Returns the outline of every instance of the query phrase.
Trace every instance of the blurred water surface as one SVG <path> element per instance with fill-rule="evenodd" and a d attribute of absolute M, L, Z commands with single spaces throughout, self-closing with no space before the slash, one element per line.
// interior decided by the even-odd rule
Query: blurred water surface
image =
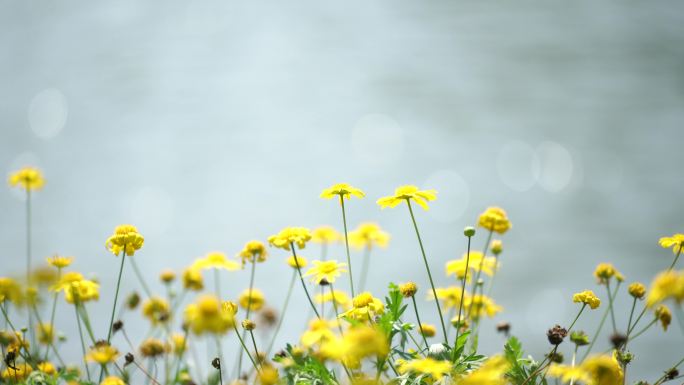
<path fill-rule="evenodd" d="M 145 248 L 133 258 L 152 276 L 165 267 L 179 269 L 212 249 L 235 254 L 248 239 L 263 239 L 287 225 L 341 224 L 338 205 L 318 198 L 321 188 L 343 180 L 365 189 L 369 198 L 348 204 L 351 226 L 365 220 L 377 221 L 394 236 L 389 248 L 373 254 L 370 289 L 379 296 L 389 281 L 417 280 L 424 294 L 428 286 L 406 209 L 380 211 L 374 201 L 406 182 L 440 191 L 430 211 L 417 214 L 433 269 L 441 271 L 445 262 L 466 250 L 462 231 L 488 205 L 500 205 L 508 210 L 514 226 L 504 238 L 503 266 L 493 293 L 506 311 L 484 325 L 483 352 L 499 352 L 504 338 L 493 333 L 494 322 L 508 320 L 528 351 L 539 358 L 548 348 L 544 332 L 555 323 L 569 323 L 578 308 L 570 302 L 571 293 L 590 287 L 606 298 L 590 275 L 597 262 L 611 260 L 631 280 L 647 281 L 670 263 L 671 253 L 656 246 L 658 237 L 682 231 L 682 140 L 684 117 L 684 5 L 677 1 L 522 1 L 510 2 L 446 1 L 246 2 L 224 1 L 150 3 L 126 0 L 114 2 L 3 1 L 0 7 L 0 166 L 7 173 L 27 163 L 42 167 L 49 183 L 35 198 L 35 258 L 58 253 L 77 256 L 76 269 L 98 277 L 104 287 L 113 288 L 118 261 L 102 245 L 116 224 L 135 223 L 146 237 Z M 655 328 L 631 346 L 637 356 L 629 378 L 653 380 L 682 353 L 682 332 L 674 325 L 666 334 Z M 2 274 L 21 274 L 24 264 L 24 207 L 19 193 L 0 188 Z M 257 269 L 257 285 L 277 307 L 282 301 L 291 271 L 284 266 L 285 252 L 273 250 L 270 260 Z M 299 291 L 279 341 L 294 340 L 304 326 L 307 304 Z M 109 288 L 92 308 L 94 323 L 104 331 L 113 294 Z M 247 286 L 247 273 L 228 274 L 224 286 L 233 295 Z M 598 312 L 580 320 L 579 327 L 593 333 Z M 139 288 L 130 269 L 126 271 L 124 294 Z M 58 314 L 57 326 L 71 330 L 71 313 Z M 424 302 L 421 310 L 431 322 L 437 321 L 432 304 Z M 320 248 L 310 245 L 303 255 L 315 259 Z M 131 331 L 135 339 L 146 334 L 142 327 Z M 343 259 L 343 249 L 337 246 L 331 256 Z M 78 356 L 75 344 L 65 348 L 72 357 Z M 437 273 L 440 286 L 454 283 Z M 625 292 L 618 302 L 626 309 Z M 485 242 L 480 233 L 475 247 Z"/>

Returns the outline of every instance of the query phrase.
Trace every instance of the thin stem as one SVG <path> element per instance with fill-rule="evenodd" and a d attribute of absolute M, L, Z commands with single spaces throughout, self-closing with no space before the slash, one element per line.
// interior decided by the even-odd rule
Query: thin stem
<path fill-rule="evenodd" d="M 154 384 L 159 385 L 161 385 L 156 379 L 135 360 L 133 362 L 136 366 L 147 378 L 147 380 L 151 380 Z"/>
<path fill-rule="evenodd" d="M 14 335 L 18 336 L 20 335 L 17 331 L 10 319 L 8 315 L 4 305 L 4 301 L 0 303 L 0 309 L 5 319 L 5 320 L 12 330 L 14 334 Z M 22 348 L 23 346 L 26 353 L 26 357 L 29 361 L 33 361 L 33 358 L 31 357 L 30 350 L 24 344 L 20 344 Z M 18 349 L 18 351 L 21 356 L 21 349 Z"/>
<path fill-rule="evenodd" d="M 371 249 L 370 243 L 365 249 L 363 258 L 361 275 L 359 287 L 359 291 L 362 292 L 364 291 L 367 279 L 369 269 L 370 259 Z"/>
<path fill-rule="evenodd" d="M 246 319 L 249 319 L 250 314 L 251 310 L 252 297 L 253 287 L 255 274 L 256 258 L 254 254 L 253 257 L 250 276 L 248 296 L 248 302 L 246 310 Z M 242 359 L 243 355 L 238 353 L 238 374 L 241 373 L 242 365 Z M 246 330 L 242 330 L 242 338 L 244 339 L 246 336 Z"/>
<path fill-rule="evenodd" d="M 667 372 L 657 380 L 654 384 L 654 385 L 658 385 L 665 381 L 666 377 L 667 379 L 668 372 Z M 671 367 L 671 369 L 677 369 L 677 367 L 683 363 L 684 363 L 684 356 L 680 361 Z"/>
<path fill-rule="evenodd" d="M 78 328 L 81 345 L 83 356 L 83 360 L 85 368 L 87 373 L 88 379 L 88 381 L 91 381 L 91 377 L 86 357 L 86 351 L 81 324 L 80 316 L 77 308 L 75 304 L 74 307 L 75 313 L 76 315 Z"/>
<path fill-rule="evenodd" d="M 109 344 L 111 340 L 112 331 L 115 315 L 118 298 L 121 281 L 124 264 L 126 255 L 125 250 L 125 246 L 121 254 L 121 258 L 122 258 L 118 275 L 117 283 L 115 293 L 114 303 L 112 309 L 110 322 L 109 326 L 108 331 L 107 343 Z"/>
<path fill-rule="evenodd" d="M 349 269 L 349 274 L 350 286 L 352 297 L 354 297 L 355 293 L 353 279 L 353 271 L 351 263 L 350 252 L 349 248 L 348 235 L 345 206 L 343 195 L 340 195 L 340 200 L 342 212 L 345 240 L 345 246 L 346 250 L 347 262 Z"/>
<path fill-rule="evenodd" d="M 133 268 L 134 272 L 140 283 L 144 291 L 148 298 L 152 297 L 152 293 L 147 284 L 135 260 L 135 258 L 130 258 L 131 264 Z"/>
<path fill-rule="evenodd" d="M 31 198 L 31 194 L 30 185 L 27 185 L 26 190 L 26 281 L 28 286 L 31 286 L 32 282 L 31 276 L 32 256 L 32 243 Z M 34 342 L 36 341 L 34 329 L 33 324 L 33 317 L 30 311 L 28 317 L 29 327 L 29 331 L 30 339 Z"/>
<path fill-rule="evenodd" d="M 489 280 L 486 297 L 491 297 L 491 293 L 492 291 L 495 278 L 497 276 L 498 270 L 498 255 L 494 256 L 495 261 L 494 266 L 493 273 L 490 280 Z"/>
<path fill-rule="evenodd" d="M 54 328 L 54 322 L 55 318 L 57 301 L 59 292 L 55 291 L 53 298 L 51 310 L 50 322 L 50 326 Z M 46 350 L 43 361 L 47 361 L 50 349 L 50 348 L 49 344 L 46 349 Z M 58 282 L 61 278 L 61 268 L 58 268 L 58 273 L 57 280 Z M 53 349 L 57 354 L 57 350 L 56 350 L 53 345 Z"/>
<path fill-rule="evenodd" d="M 256 363 L 251 355 L 242 338 L 237 328 L 236 324 L 233 325 L 237 336 L 239 340 L 242 347 L 247 354 L 254 367 L 255 371 L 256 370 L 258 374 L 260 371 Z"/>
<path fill-rule="evenodd" d="M 221 293 L 220 282 L 219 271 L 217 268 L 213 268 L 214 282 L 215 294 L 216 296 L 220 301 L 221 297 Z"/>
<path fill-rule="evenodd" d="M 429 266 L 420 235 L 411 204 L 410 200 L 407 199 L 407 204 L 414 227 L 421 251 L 424 263 L 427 271 L 433 294 L 438 312 L 443 333 L 445 339 L 444 343 L 448 345 L 448 341 L 446 339 L 446 329 L 438 297 L 437 296 L 435 287 Z"/>
<path fill-rule="evenodd" d="M 459 302 L 458 318 L 457 319 L 459 324 L 457 324 L 456 329 L 456 336 L 454 344 L 454 348 L 456 346 L 460 333 L 460 328 L 463 305 L 464 300 L 466 283 L 468 275 L 469 269 L 469 262 L 470 256 L 471 242 L 472 236 L 468 236 L 467 249 L 466 260 L 465 273 L 463 279 L 462 285 L 461 296 Z M 455 349 L 454 350 L 454 356 L 451 358 L 455 360 Z"/>
<path fill-rule="evenodd" d="M 215 340 L 217 352 L 217 354 L 221 363 L 219 366 L 219 375 L 222 376 L 223 368 L 223 362 L 225 362 L 223 354 L 223 351 L 220 339 L 220 338 L 219 334 L 215 335 Z M 240 374 L 238 370 L 238 375 Z"/>
<path fill-rule="evenodd" d="M 47 346 L 48 348 L 46 353 L 46 357 L 44 361 L 47 361 L 47 353 L 51 347 L 56 354 L 56 356 L 60 362 L 63 367 L 65 362 L 63 361 L 54 345 L 54 327 L 51 332 L 52 334 L 48 340 Z M 35 303 L 31 303 L 31 308 L 35 315 L 41 330 L 45 330 L 43 328 L 44 324 L 41 318 Z"/>
<path fill-rule="evenodd" d="M 312 308 L 318 319 L 322 319 L 316 308 L 313 302 L 309 293 L 302 275 L 300 265 L 296 253 L 295 246 L 292 241 L 290 244 L 294 259 L 297 266 L 296 270 L 297 270 L 302 286 L 305 292 L 307 298 Z M 349 268 L 350 272 L 351 272 L 351 267 Z"/>
<path fill-rule="evenodd" d="M 573 353 L 571 363 L 571 367 L 574 368 L 576 363 L 576 358 L 579 345 L 576 344 Z M 575 378 L 573 377 L 572 376 L 570 383 L 570 385 L 573 385 L 574 383 Z"/>
<path fill-rule="evenodd" d="M 672 270 L 676 264 L 682 252 L 682 245 L 679 245 L 679 249 L 672 263 L 667 270 L 668 271 Z"/>
<path fill-rule="evenodd" d="M 331 282 L 329 285 L 332 298 L 332 303 L 334 310 L 336 318 L 335 319 L 338 325 L 339 332 L 343 337 L 343 332 L 341 324 L 338 322 L 339 318 L 339 314 L 337 306 L 336 301 L 333 284 Z"/>
<path fill-rule="evenodd" d="M 293 272 L 285 299 L 285 300 L 280 313 L 278 323 L 272 337 L 267 349 L 266 353 L 267 357 L 271 352 L 275 342 L 276 338 L 284 320 L 284 316 L 288 306 L 296 279 L 297 274 L 295 270 Z"/>
<path fill-rule="evenodd" d="M 257 359 L 258 362 L 259 360 L 259 355 L 257 345 L 255 340 L 254 335 L 252 330 L 249 330 L 249 332 L 254 349 L 254 354 Z"/>
<path fill-rule="evenodd" d="M 490 230 L 487 237 L 482 253 L 482 257 L 479 265 L 477 270 L 477 274 L 471 288 L 471 293 L 475 294 L 476 285 L 477 285 L 480 278 L 486 256 L 493 233 L 493 230 Z M 472 301 L 466 314 L 469 315 L 471 314 L 473 304 Z"/>
<path fill-rule="evenodd" d="M 627 329 L 627 333 L 625 344 L 624 343 L 622 350 L 626 350 L 628 342 L 629 342 L 629 332 L 631 329 L 632 321 L 636 304 L 638 298 L 634 297 L 633 300 L 633 304 L 632 304 L 628 322 Z"/>
<path fill-rule="evenodd" d="M 656 318 L 652 321 L 646 326 L 641 330 L 631 337 L 631 340 L 634 340 L 645 332 L 653 325 L 657 322 L 657 318 Z"/>
<path fill-rule="evenodd" d="M 588 305 L 584 304 L 583 304 L 580 310 L 575 318 L 567 330 L 567 333 L 571 333 L 570 332 L 572 328 L 575 324 L 586 307 Z"/>
<path fill-rule="evenodd" d="M 609 299 L 609 307 L 612 325 L 613 331 L 613 333 L 617 333 L 617 329 L 616 324 L 613 307 L 613 299 L 611 295 L 610 286 L 610 280 L 606 280 L 606 288 Z"/>
<path fill-rule="evenodd" d="M 187 347 L 187 341 L 189 329 L 188 327 L 184 328 L 183 343 L 181 349 L 181 350 L 178 355 L 176 366 L 175 374 L 173 379 L 174 383 L 178 380 L 179 372 L 180 372 L 180 368 L 183 356 Z"/>
<path fill-rule="evenodd" d="M 591 340 L 589 345 L 583 356 L 581 361 L 587 358 L 591 351 L 600 333 L 609 313 L 609 309 L 606 309 L 603 315 L 595 333 Z M 619 283 L 613 291 L 613 298 L 617 293 L 619 287 Z M 609 298 L 612 296 L 609 292 Z M 638 322 L 638 320 L 634 323 Z"/>
<path fill-rule="evenodd" d="M 419 328 L 419 333 L 422 337 L 425 344 L 425 348 L 429 350 L 429 345 L 424 334 L 422 324 L 420 319 L 418 310 L 415 298 L 415 296 L 411 296 L 412 301 L 414 310 L 418 324 Z"/>

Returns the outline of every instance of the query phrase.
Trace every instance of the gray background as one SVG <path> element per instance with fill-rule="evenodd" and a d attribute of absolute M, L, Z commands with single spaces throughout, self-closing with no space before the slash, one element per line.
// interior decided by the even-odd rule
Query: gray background
<path fill-rule="evenodd" d="M 529 352 L 539 357 L 549 348 L 544 333 L 554 322 L 569 324 L 578 307 L 570 302 L 571 293 L 588 288 L 607 298 L 590 275 L 598 261 L 612 261 L 631 280 L 649 281 L 671 261 L 671 253 L 656 246 L 658 237 L 682 231 L 681 133 L 684 114 L 684 14 L 681 2 L 590 1 L 504 2 L 461 1 L 243 2 L 225 1 L 148 3 L 130 0 L 113 2 L 2 1 L 0 9 L 0 166 L 7 173 L 27 163 L 41 166 L 49 182 L 35 198 L 35 258 L 57 253 L 77 256 L 74 269 L 99 277 L 104 287 L 101 301 L 91 307 L 98 330 L 104 333 L 119 262 L 103 248 L 104 241 L 118 223 L 134 223 L 146 237 L 145 248 L 135 257 L 151 278 L 164 267 L 180 269 L 211 249 L 234 255 L 249 238 L 264 239 L 286 225 L 341 224 L 338 205 L 318 198 L 321 188 L 343 180 L 365 189 L 368 198 L 349 202 L 349 224 L 375 220 L 393 235 L 390 247 L 373 255 L 371 290 L 380 296 L 389 281 L 417 280 L 425 294 L 427 283 L 406 209 L 380 211 L 373 201 L 406 182 L 440 190 L 439 200 L 417 216 L 432 265 L 439 273 L 447 260 L 461 255 L 466 246 L 461 232 L 489 204 L 507 208 L 514 227 L 504 238 L 503 266 L 493 294 L 507 310 L 495 319 L 510 321 Z M 662 369 L 680 359 L 682 334 L 675 321 L 668 333 L 654 329 L 631 346 L 637 357 L 629 378 L 654 380 Z M 21 274 L 23 267 L 23 207 L 20 193 L 0 188 L 2 274 Z M 258 266 L 257 284 L 277 307 L 282 301 L 291 270 L 284 267 L 285 252 L 274 250 L 268 262 Z M 281 341 L 295 339 L 304 322 L 307 306 L 299 286 Z M 485 354 L 500 351 L 503 339 L 492 331 L 494 322 L 485 322 L 481 345 Z M 247 286 L 247 273 L 225 274 L 224 288 L 233 295 Z M 579 326 L 593 332 L 598 310 L 580 319 Z M 70 312 L 58 315 L 58 326 L 69 331 L 73 323 Z M 138 286 L 130 268 L 124 283 L 124 294 Z M 435 323 L 433 305 L 423 302 L 424 317 Z M 320 249 L 312 244 L 303 254 L 314 259 Z M 624 290 L 618 302 L 625 310 L 629 303 Z M 65 348 L 73 359 L 77 356 L 76 343 Z M 454 282 L 438 273 L 439 286 Z M 332 255 L 343 260 L 343 249 L 337 246 Z M 145 328 L 130 332 L 140 338 Z M 624 329 L 626 314 L 618 315 Z"/>

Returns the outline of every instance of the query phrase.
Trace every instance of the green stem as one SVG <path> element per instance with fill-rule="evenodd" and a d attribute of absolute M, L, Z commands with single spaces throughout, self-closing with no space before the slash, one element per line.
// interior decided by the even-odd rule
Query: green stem
<path fill-rule="evenodd" d="M 418 310 L 415 298 L 415 296 L 411 296 L 412 301 L 414 310 L 417 320 L 419 328 L 419 333 L 422 337 L 425 344 L 425 348 L 429 350 L 429 345 L 423 332 L 422 324 L 420 319 Z"/>
<path fill-rule="evenodd" d="M 492 291 L 495 278 L 497 276 L 498 270 L 498 255 L 495 255 L 494 258 L 495 260 L 493 272 L 491 279 L 489 280 L 486 297 L 491 297 L 491 293 Z"/>
<path fill-rule="evenodd" d="M 414 227 L 419 244 L 425 266 L 428 275 L 432 290 L 438 312 L 443 333 L 445 339 L 444 343 L 448 345 L 448 341 L 446 339 L 446 329 L 443 317 L 439 300 L 437 296 L 435 287 L 429 266 L 422 241 L 415 218 L 412 208 L 410 200 L 407 199 L 407 204 Z"/>
<path fill-rule="evenodd" d="M 656 318 L 652 321 L 646 326 L 641 330 L 631 337 L 631 340 L 633 340 L 637 338 L 637 337 L 641 335 L 646 331 L 653 325 L 657 322 L 657 318 Z"/>
<path fill-rule="evenodd" d="M 613 299 L 611 295 L 610 286 L 610 280 L 606 280 L 606 288 L 609 299 L 609 307 L 612 325 L 614 335 L 617 332 L 616 322 L 615 319 L 613 305 Z"/>
<path fill-rule="evenodd" d="M 249 332 L 254 349 L 255 349 L 254 354 L 258 361 L 259 354 L 258 351 L 257 345 L 255 340 L 254 335 L 252 330 L 249 330 Z"/>
<path fill-rule="evenodd" d="M 673 261 L 669 268 L 666 270 L 668 271 L 672 270 L 676 264 L 682 252 L 682 244 L 681 246 L 680 244 L 679 249 L 676 255 L 676 256 Z"/>
<path fill-rule="evenodd" d="M 349 274 L 350 286 L 352 297 L 354 297 L 355 293 L 353 279 L 353 270 L 352 268 L 350 254 L 348 238 L 348 231 L 347 226 L 346 213 L 343 195 L 340 195 L 340 200 L 342 212 L 345 240 L 345 246 L 346 250 L 347 262 L 349 269 Z"/>
<path fill-rule="evenodd" d="M 322 319 L 316 308 L 313 302 L 309 293 L 302 275 L 300 265 L 296 253 L 295 246 L 292 241 L 290 244 L 294 259 L 297 266 L 296 270 L 297 270 L 302 286 L 305 292 L 307 298 L 312 308 L 318 319 Z M 350 272 L 351 272 L 351 267 L 349 268 Z"/>
<path fill-rule="evenodd" d="M 343 336 L 343 332 L 341 324 L 338 322 L 339 318 L 339 314 L 336 302 L 336 300 L 334 292 L 334 288 L 331 282 L 329 285 L 332 298 L 332 303 L 335 314 L 336 323 L 338 324 L 338 328 L 341 335 Z"/>
<path fill-rule="evenodd" d="M 569 327 L 568 326 L 567 333 L 569 334 L 571 330 L 579 318 L 583 311 L 586 307 L 588 305 L 584 304 L 583 304 L 580 310 L 575 318 Z"/>
<path fill-rule="evenodd" d="M 42 361 L 47 361 L 47 354 L 50 348 L 52 348 L 56 355 L 62 366 L 64 366 L 64 362 L 58 352 L 54 345 L 54 327 L 51 332 L 52 333 L 47 344 L 47 350 L 45 359 Z M 33 311 L 39 324 L 39 327 L 42 329 L 45 324 L 43 322 L 41 318 L 35 303 L 31 303 L 31 308 Z"/>
<path fill-rule="evenodd" d="M 493 233 L 493 230 L 490 230 L 488 234 L 482 254 L 482 258 L 478 267 L 477 272 L 475 279 L 472 284 L 471 293 L 475 294 L 476 285 L 477 285 L 480 278 L 486 256 Z M 472 301 L 465 315 L 470 315 L 472 310 Z"/>
<path fill-rule="evenodd" d="M 251 310 L 252 296 L 254 280 L 255 275 L 256 257 L 254 254 L 253 257 L 250 276 L 248 296 L 248 302 L 246 310 L 246 319 L 249 319 L 250 314 Z M 238 374 L 241 373 L 242 365 L 242 359 L 243 355 L 238 353 Z M 242 330 L 242 339 L 246 338 L 246 330 Z"/>
<path fill-rule="evenodd" d="M 56 312 L 56 308 L 58 297 L 59 292 L 55 291 L 53 295 L 53 299 L 52 303 L 50 321 L 50 326 L 53 327 L 53 331 L 54 329 L 54 323 Z M 50 349 L 50 345 L 48 345 L 45 352 L 44 359 L 43 361 L 47 361 Z M 61 268 L 58 268 L 58 273 L 57 280 L 58 282 L 61 278 Z M 56 350 L 53 345 L 53 349 L 57 355 L 57 350 Z M 60 361 L 61 363 L 61 358 Z"/>
<path fill-rule="evenodd" d="M 581 361 L 584 361 L 590 353 L 600 333 L 609 313 L 609 309 L 606 309 L 603 315 L 595 333 L 586 351 L 583 356 Z M 613 291 L 613 296 L 615 296 L 619 287 L 619 283 Z M 609 298 L 612 296 L 609 292 Z"/>
<path fill-rule="evenodd" d="M 283 323 L 285 313 L 287 309 L 291 296 L 296 279 L 297 275 L 296 271 L 293 272 L 288 289 L 283 306 L 279 315 L 279 320 L 270 342 L 267 349 L 266 354 L 267 356 L 270 355 L 279 331 Z"/>
<path fill-rule="evenodd" d="M 632 321 L 636 304 L 637 299 L 635 296 L 633 299 L 633 304 L 632 304 L 627 327 L 627 334 L 625 343 L 622 349 L 623 351 L 626 350 L 628 342 L 629 342 L 629 332 L 631 329 Z"/>
<path fill-rule="evenodd" d="M 135 258 L 130 258 L 131 264 L 133 268 L 135 274 L 148 298 L 152 297 L 152 293 L 147 284 L 135 260 Z"/>
<path fill-rule="evenodd" d="M 665 381 L 666 377 L 667 379 L 668 372 L 667 372 L 657 380 L 654 384 L 654 385 L 658 385 Z M 677 367 L 683 363 L 684 363 L 684 356 L 679 362 L 674 365 L 673 365 L 671 369 L 677 369 Z"/>
<path fill-rule="evenodd" d="M 32 282 L 31 276 L 32 258 L 32 232 L 31 209 L 31 193 L 30 186 L 27 184 L 26 191 L 26 248 L 26 281 L 28 286 L 31 286 Z M 32 315 L 30 311 L 28 316 L 30 340 L 35 343 L 36 342 Z"/>
<path fill-rule="evenodd" d="M 187 347 L 187 341 L 189 328 L 185 327 L 187 328 L 184 328 L 183 342 L 182 346 L 181 351 L 178 356 L 177 360 L 175 374 L 173 380 L 175 384 L 178 379 L 181 364 L 183 356 Z"/>
<path fill-rule="evenodd" d="M 87 373 L 88 381 L 91 381 L 91 376 L 86 357 L 86 351 L 81 324 L 80 316 L 77 309 L 76 304 L 74 304 L 74 308 L 77 320 L 77 322 L 79 334 L 81 345 L 83 356 L 83 360 L 85 368 Z"/>
<path fill-rule="evenodd" d="M 471 242 L 472 236 L 468 236 L 467 248 L 466 261 L 465 271 L 462 284 L 461 297 L 459 301 L 458 319 L 458 323 L 456 326 L 456 337 L 454 341 L 454 352 L 452 356 L 452 361 L 455 361 L 456 357 L 456 348 L 455 350 L 460 333 L 460 326 L 462 322 L 461 315 L 462 317 L 463 304 L 464 300 L 466 283 L 468 275 L 469 269 L 469 262 L 470 256 Z"/>
<path fill-rule="evenodd" d="M 257 365 L 249 351 L 244 342 L 237 328 L 236 324 L 234 324 L 234 329 L 242 347 L 247 354 L 249 358 L 252 363 L 255 370 L 256 370 L 258 374 L 260 371 Z"/>
<path fill-rule="evenodd" d="M 4 301 L 0 303 L 0 309 L 5 319 L 5 320 L 12 330 L 15 336 L 19 336 L 20 335 L 17 331 L 10 319 L 8 315 L 4 305 Z M 28 361 L 34 361 L 30 353 L 30 349 L 28 349 L 22 342 L 21 346 L 22 348 L 23 346 L 26 353 L 26 357 L 24 357 L 25 359 L 28 358 Z M 18 351 L 23 358 L 23 355 L 21 353 L 21 349 L 18 349 Z"/>
<path fill-rule="evenodd" d="M 371 245 L 368 245 L 365 250 L 363 259 L 361 275 L 359 287 L 359 291 L 362 292 L 364 291 L 367 280 L 368 273 L 369 269 L 371 249 Z"/>
<path fill-rule="evenodd" d="M 110 322 L 109 326 L 108 331 L 107 343 L 109 344 L 111 340 L 112 331 L 115 315 L 118 298 L 120 287 L 123 269 L 126 255 L 125 250 L 125 245 L 120 257 L 122 258 L 118 275 L 117 283 L 115 293 L 114 303 L 112 309 Z"/>

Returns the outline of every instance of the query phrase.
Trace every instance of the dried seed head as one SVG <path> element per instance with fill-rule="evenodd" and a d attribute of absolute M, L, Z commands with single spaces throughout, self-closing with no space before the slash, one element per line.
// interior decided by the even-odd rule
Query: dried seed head
<path fill-rule="evenodd" d="M 617 332 L 610 336 L 610 340 L 615 349 L 619 349 L 620 347 L 624 345 L 627 340 L 627 336 L 621 333 Z"/>
<path fill-rule="evenodd" d="M 555 326 L 547 331 L 547 335 L 549 342 L 553 345 L 558 345 L 563 342 L 564 339 L 567 335 L 567 330 L 559 325 L 555 325 Z"/>
<path fill-rule="evenodd" d="M 134 362 L 135 358 L 133 354 L 129 352 L 125 356 L 125 366 L 130 364 Z"/>
<path fill-rule="evenodd" d="M 508 336 L 510 331 L 511 327 L 510 323 L 506 322 L 501 322 L 497 324 L 496 328 L 497 332 L 502 333 L 506 336 Z"/>
<path fill-rule="evenodd" d="M 220 361 L 221 360 L 217 357 L 211 361 L 211 364 L 215 369 L 220 370 L 221 366 Z"/>
<path fill-rule="evenodd" d="M 112 325 L 112 334 L 114 334 L 123 328 L 124 325 L 123 322 L 124 321 L 118 320 Z"/>

